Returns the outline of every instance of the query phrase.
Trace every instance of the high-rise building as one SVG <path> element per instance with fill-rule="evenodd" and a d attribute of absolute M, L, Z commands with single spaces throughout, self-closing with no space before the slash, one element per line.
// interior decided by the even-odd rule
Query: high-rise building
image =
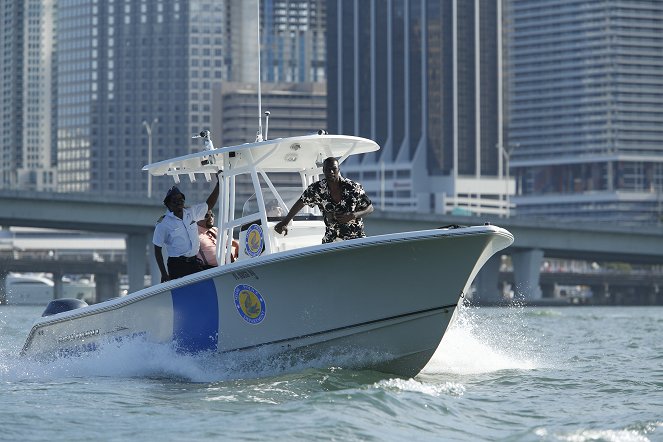
<path fill-rule="evenodd" d="M 230 51 L 227 42 L 229 16 L 226 2 L 213 0 L 153 0 L 140 2 L 117 0 L 61 0 L 58 5 L 57 75 L 58 103 L 57 135 L 59 190 L 70 192 L 116 193 L 141 196 L 146 193 L 148 176 L 140 170 L 150 157 L 154 161 L 188 153 L 200 146 L 190 136 L 211 127 L 212 85 L 230 76 Z M 172 183 L 165 180 L 154 180 L 154 191 L 158 196 Z"/>
<path fill-rule="evenodd" d="M 342 170 L 346 175 L 361 182 L 377 207 L 386 210 L 449 213 L 486 213 L 501 214 L 506 212 L 505 194 L 513 186 L 503 179 L 503 162 L 498 147 L 502 146 L 501 54 L 501 2 L 493 0 L 334 0 L 327 3 L 328 30 L 327 54 L 329 132 L 363 136 L 376 140 L 382 148 L 379 152 L 343 163 Z"/>
<path fill-rule="evenodd" d="M 325 48 L 326 16 L 326 0 L 261 0 L 262 6 L 262 79 L 268 83 L 315 82 L 321 82 L 325 80 L 325 70 L 326 52 Z"/>
<path fill-rule="evenodd" d="M 53 16 L 54 0 L 3 0 L 0 5 L 0 189 L 53 190 L 56 185 L 54 164 L 55 160 L 52 123 L 53 116 L 52 95 L 52 73 L 54 34 L 54 23 Z"/>
<path fill-rule="evenodd" d="M 326 127 L 327 120 L 326 105 L 326 86 L 324 82 L 308 83 L 266 83 L 262 85 L 261 102 L 262 110 L 271 112 L 268 120 L 260 114 L 256 84 L 252 83 L 247 84 L 226 82 L 214 89 L 214 113 L 216 117 L 213 131 L 221 134 L 220 140 L 223 146 L 232 146 L 254 141 L 260 124 L 262 124 L 263 139 L 272 139 L 313 134 Z M 236 184 L 236 200 L 243 204 L 255 190 L 249 177 L 238 177 Z M 301 186 L 301 175 L 280 173 L 271 175 L 272 183 L 278 187 Z M 259 117 L 263 119 L 259 124 Z"/>
<path fill-rule="evenodd" d="M 663 1 L 627 0 L 576 1 L 572 0 L 509 0 L 505 7 L 508 54 L 509 115 L 507 122 L 512 173 L 518 179 L 518 194 L 514 199 L 518 216 L 534 216 L 561 219 L 617 223 L 653 223 L 662 221 L 663 194 Z"/>
<path fill-rule="evenodd" d="M 219 116 L 212 128 L 220 134 L 221 145 L 232 146 L 254 141 L 259 125 L 259 117 L 263 118 L 263 138 L 270 139 L 311 134 L 326 128 L 327 121 L 326 102 L 326 86 L 324 82 L 312 83 L 266 83 L 262 85 L 261 98 L 262 110 L 271 112 L 269 122 L 260 115 L 256 85 L 252 83 L 247 84 L 226 82 L 214 89 L 215 116 Z"/>
<path fill-rule="evenodd" d="M 263 58 L 286 60 L 283 71 L 275 60 L 262 77 L 270 79 L 275 72 L 275 80 L 299 81 L 300 63 L 305 63 L 305 77 L 320 76 L 321 38 L 324 33 L 317 19 L 324 2 L 253 0 L 61 0 L 58 6 L 58 61 L 57 68 L 58 102 L 57 138 L 59 183 L 60 191 L 115 193 L 138 195 L 150 192 L 158 196 L 173 183 L 163 179 L 149 180 L 141 168 L 150 159 L 155 161 L 201 149 L 200 141 L 190 138 L 203 130 L 212 129 L 216 117 L 212 112 L 213 90 L 225 81 L 258 83 L 259 24 L 262 16 L 264 30 L 261 39 L 274 44 L 263 49 Z M 202 193 L 208 191 L 209 183 L 197 183 L 186 187 Z M 213 130 L 212 138 L 218 146 L 223 133 Z M 281 27 L 279 17 L 286 17 L 285 27 Z"/>

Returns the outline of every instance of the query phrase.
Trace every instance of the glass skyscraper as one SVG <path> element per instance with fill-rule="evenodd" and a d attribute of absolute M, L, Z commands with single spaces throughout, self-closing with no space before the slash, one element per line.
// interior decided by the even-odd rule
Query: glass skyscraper
<path fill-rule="evenodd" d="M 59 0 L 57 11 L 57 54 L 58 117 L 57 122 L 58 190 L 68 192 L 117 193 L 131 195 L 146 194 L 148 176 L 141 169 L 148 161 L 149 134 L 146 125 L 151 127 L 152 162 L 201 149 L 201 142 L 190 137 L 215 125 L 212 105 L 214 92 L 224 82 L 233 81 L 256 85 L 258 80 L 258 24 L 262 17 L 263 60 L 274 60 L 264 68 L 263 80 L 298 81 L 300 77 L 321 79 L 324 51 L 324 27 L 320 25 L 323 2 L 252 0 Z M 161 195 L 173 182 L 165 179 L 153 179 L 153 195 Z M 187 188 L 206 195 L 209 183 L 186 184 Z M 243 141 L 254 141 L 257 122 L 255 126 Z M 213 132 L 212 139 L 218 146 L 222 134 Z"/>
<path fill-rule="evenodd" d="M 661 220 L 663 181 L 663 2 L 648 0 L 509 0 L 505 9 L 508 55 L 509 116 L 507 122 L 512 173 L 518 179 L 518 195 L 514 198 L 518 215 L 617 223 L 655 223 Z"/>
<path fill-rule="evenodd" d="M 58 184 L 59 191 L 131 194 L 145 194 L 147 176 L 140 168 L 148 162 L 148 137 L 144 122 L 152 125 L 152 161 L 184 154 L 200 146 L 190 136 L 211 126 L 212 84 L 228 77 L 229 52 L 224 44 L 228 17 L 225 3 L 211 0 L 60 0 L 57 9 L 57 54 L 58 116 L 57 120 Z M 173 183 L 155 179 L 155 191 L 160 194 Z"/>
<path fill-rule="evenodd" d="M 501 56 L 501 2 L 492 0 L 334 0 L 327 4 L 328 26 L 328 115 L 330 132 L 362 136 L 376 140 L 382 149 L 377 153 L 346 161 L 341 168 L 347 176 L 361 181 L 377 207 L 386 210 L 445 213 L 452 212 L 501 214 L 505 212 L 504 196 L 510 185 L 501 178 L 504 169 L 498 146 L 502 143 Z"/>
<path fill-rule="evenodd" d="M 53 97 L 52 66 L 54 62 L 54 21 L 53 16 L 54 0 L 2 0 L 0 4 L 0 189 L 55 190 L 55 160 L 52 122 L 54 109 L 52 103 Z"/>
<path fill-rule="evenodd" d="M 293 83 L 323 82 L 325 78 L 325 67 L 326 53 L 325 49 L 326 7 L 327 0 L 261 0 L 262 8 L 262 80 L 271 83 Z"/>

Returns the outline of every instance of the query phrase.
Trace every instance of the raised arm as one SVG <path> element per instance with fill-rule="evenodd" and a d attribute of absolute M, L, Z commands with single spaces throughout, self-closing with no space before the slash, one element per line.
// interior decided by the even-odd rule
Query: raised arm
<path fill-rule="evenodd" d="M 220 187 L 218 175 L 217 173 L 216 178 L 217 178 L 217 182 L 214 188 L 208 197 L 206 201 L 208 208 L 208 210 L 212 210 L 216 204 L 217 201 L 219 196 L 219 185 Z"/>

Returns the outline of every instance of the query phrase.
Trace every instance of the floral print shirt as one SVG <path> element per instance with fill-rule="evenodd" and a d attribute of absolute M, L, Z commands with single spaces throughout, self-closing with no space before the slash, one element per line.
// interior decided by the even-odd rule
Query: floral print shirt
<path fill-rule="evenodd" d="M 317 206 L 323 214 L 339 212 L 347 213 L 366 209 L 372 204 L 361 185 L 349 179 L 343 177 L 339 177 L 341 186 L 341 199 L 339 203 L 334 202 L 328 187 L 326 177 L 312 184 L 304 191 L 301 197 L 302 202 L 311 207 Z M 327 243 L 332 242 L 337 239 L 349 239 L 365 237 L 364 226 L 362 219 L 358 218 L 346 223 L 339 223 L 324 216 L 324 221 L 326 229 L 322 242 Z"/>

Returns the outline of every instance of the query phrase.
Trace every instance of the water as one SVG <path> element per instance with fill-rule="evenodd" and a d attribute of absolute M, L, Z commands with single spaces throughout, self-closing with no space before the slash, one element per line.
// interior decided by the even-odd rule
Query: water
<path fill-rule="evenodd" d="M 132 343 L 83 359 L 37 364 L 21 360 L 17 355 L 34 318 L 42 312 L 38 307 L 0 306 L 0 440 L 133 441 L 276 440 L 459 441 L 493 440 L 516 441 L 663 441 L 663 307 L 463 308 L 434 357 L 422 373 L 412 379 L 395 378 L 378 372 L 345 370 L 336 368 L 299 370 L 279 374 L 273 367 L 236 368 L 231 361 L 214 364 L 209 359 L 179 356 L 168 348 Z"/>

